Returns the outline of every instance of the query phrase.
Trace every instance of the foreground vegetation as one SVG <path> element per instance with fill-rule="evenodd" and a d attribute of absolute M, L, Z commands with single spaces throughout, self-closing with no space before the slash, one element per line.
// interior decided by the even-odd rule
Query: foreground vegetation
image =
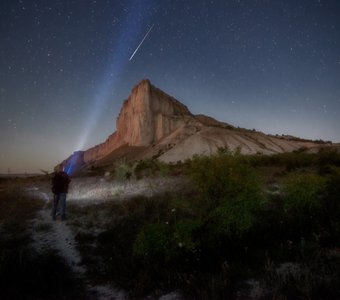
<path fill-rule="evenodd" d="M 154 299 L 168 292 L 178 291 L 186 299 L 340 299 L 340 154 L 326 151 L 316 154 L 300 152 L 267 156 L 258 155 L 245 156 L 222 149 L 217 155 L 210 157 L 198 156 L 183 163 L 169 165 L 153 160 L 142 161 L 132 164 L 121 162 L 114 167 L 114 173 L 104 178 L 110 182 L 112 176 L 121 181 L 139 180 L 148 177 L 172 176 L 190 178 L 190 184 L 184 189 L 173 189 L 174 192 L 147 197 L 142 195 L 126 200 L 89 202 L 84 206 L 80 200 L 69 205 L 69 224 L 75 231 L 77 244 L 87 270 L 87 281 L 94 285 L 111 282 L 129 293 L 130 298 L 141 299 Z M 0 179 L 0 299 L 90 299 L 94 297 L 84 291 L 84 283 L 77 279 L 63 259 L 52 248 L 38 254 L 32 244 L 31 222 L 43 205 L 41 201 L 20 190 L 24 182 Z M 113 195 L 111 200 L 122 199 L 123 190 Z M 90 170 L 105 175 L 106 170 Z"/>
<path fill-rule="evenodd" d="M 340 299 L 340 154 L 325 151 L 319 154 L 293 153 L 270 156 L 243 156 L 237 153 L 232 154 L 222 149 L 213 157 L 198 156 L 183 164 L 169 165 L 158 165 L 156 161 L 145 161 L 133 166 L 126 164 L 117 168 L 117 174 L 122 178 L 140 177 L 140 175 L 181 174 L 190 177 L 196 189 L 178 195 L 173 193 L 149 198 L 141 196 L 120 203 L 114 202 L 94 207 L 74 208 L 72 212 L 75 219 L 84 215 L 91 215 L 92 221 L 85 224 L 93 233 L 79 232 L 77 236 L 78 245 L 93 280 L 102 281 L 111 280 L 129 292 L 132 298 L 141 298 L 149 294 L 160 295 L 166 291 L 181 290 L 185 299 L 231 299 L 252 297 L 258 299 Z M 109 218 L 98 235 L 94 233 L 104 215 Z"/>

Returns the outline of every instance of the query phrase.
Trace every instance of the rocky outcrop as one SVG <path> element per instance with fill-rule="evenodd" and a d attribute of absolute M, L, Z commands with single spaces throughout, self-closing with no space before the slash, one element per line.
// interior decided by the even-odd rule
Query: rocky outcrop
<path fill-rule="evenodd" d="M 124 102 L 116 122 L 116 132 L 111 135 L 105 142 L 85 151 L 83 160 L 87 163 L 99 160 L 120 147 L 124 145 L 135 146 L 148 146 L 156 143 L 164 137 L 185 123 L 186 118 L 193 118 L 187 107 L 174 98 L 168 95 L 162 91 L 151 85 L 150 80 L 142 80 L 133 88 L 130 96 Z"/>
<path fill-rule="evenodd" d="M 204 115 L 192 115 L 187 107 L 174 98 L 152 85 L 149 80 L 142 80 L 133 88 L 130 96 L 124 102 L 116 122 L 116 131 L 103 143 L 95 146 L 83 152 L 77 152 L 61 163 L 68 168 L 71 163 L 75 162 L 80 166 L 103 162 L 108 162 L 131 152 L 136 159 L 155 157 L 161 160 L 168 162 L 183 160 L 195 154 L 212 154 L 222 147 L 227 147 L 231 150 L 239 149 L 243 154 L 253 154 L 258 153 L 269 154 L 294 151 L 303 148 L 308 149 L 321 147 L 320 145 L 310 141 L 297 138 L 278 137 L 266 135 L 260 132 L 237 128 Z M 78 169 L 73 165 L 70 169 Z"/>
<path fill-rule="evenodd" d="M 132 146 L 146 146 L 157 142 L 183 124 L 185 116 L 192 116 L 187 108 L 177 100 L 158 89 L 152 86 L 148 80 L 142 80 L 137 86 L 133 88 L 132 92 L 129 98 L 124 102 L 116 123 L 117 134 L 122 142 Z"/>
<path fill-rule="evenodd" d="M 108 155 L 113 151 L 125 145 L 132 146 L 149 146 L 157 143 L 163 138 L 183 125 L 190 120 L 195 120 L 187 107 L 174 98 L 152 85 L 149 80 L 145 79 L 140 82 L 133 88 L 130 96 L 124 102 L 116 122 L 116 132 L 109 136 L 107 140 L 103 143 L 95 146 L 83 152 L 82 158 L 85 164 L 93 163 L 103 158 Z M 73 159 L 73 154 L 61 164 L 68 166 Z"/>

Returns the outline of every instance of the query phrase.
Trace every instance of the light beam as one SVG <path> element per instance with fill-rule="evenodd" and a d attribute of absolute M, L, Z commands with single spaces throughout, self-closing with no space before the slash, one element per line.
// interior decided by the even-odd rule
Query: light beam
<path fill-rule="evenodd" d="M 112 57 L 107 63 L 106 72 L 103 73 L 102 80 L 99 81 L 99 85 L 96 92 L 93 96 L 93 102 L 90 108 L 90 110 L 85 122 L 83 131 L 79 138 L 78 143 L 75 149 L 78 150 L 82 150 L 92 133 L 104 109 L 106 109 L 112 97 L 112 93 L 119 84 L 122 74 L 122 72 L 128 62 L 128 51 L 125 50 L 129 48 L 131 49 L 130 44 L 133 40 L 135 41 L 140 32 L 140 28 L 145 28 L 143 24 L 145 22 L 145 18 L 141 19 L 138 17 L 141 11 L 144 12 L 147 7 L 151 7 L 153 0 L 134 0 L 125 18 L 122 22 L 121 28 L 123 29 L 120 33 L 115 43 L 117 46 Z M 143 42 L 154 26 L 153 24 L 142 41 Z M 147 17 L 146 12 L 143 16 Z"/>

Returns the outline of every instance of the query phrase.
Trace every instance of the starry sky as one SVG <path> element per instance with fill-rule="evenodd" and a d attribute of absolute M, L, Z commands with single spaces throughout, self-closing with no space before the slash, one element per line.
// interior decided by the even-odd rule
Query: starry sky
<path fill-rule="evenodd" d="M 340 1 L 335 0 L 148 0 L 0 0 L 0 173 L 38 172 L 48 170 L 77 150 L 86 149 L 104 141 L 115 129 L 115 122 L 124 99 L 128 97 L 133 86 L 144 78 L 149 78 L 153 84 L 184 103 L 195 114 L 202 113 L 233 125 L 274 134 L 290 134 L 304 138 L 340 141 Z M 148 31 L 149 33 L 131 60 L 129 59 Z"/>

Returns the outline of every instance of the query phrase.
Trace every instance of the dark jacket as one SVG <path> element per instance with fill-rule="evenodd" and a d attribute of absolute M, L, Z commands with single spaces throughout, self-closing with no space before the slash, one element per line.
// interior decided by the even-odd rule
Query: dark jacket
<path fill-rule="evenodd" d="M 62 171 L 60 172 L 56 172 L 53 177 L 52 180 L 52 192 L 55 194 L 63 193 L 67 193 L 68 191 L 69 184 L 71 180 L 70 179 L 66 172 Z"/>

